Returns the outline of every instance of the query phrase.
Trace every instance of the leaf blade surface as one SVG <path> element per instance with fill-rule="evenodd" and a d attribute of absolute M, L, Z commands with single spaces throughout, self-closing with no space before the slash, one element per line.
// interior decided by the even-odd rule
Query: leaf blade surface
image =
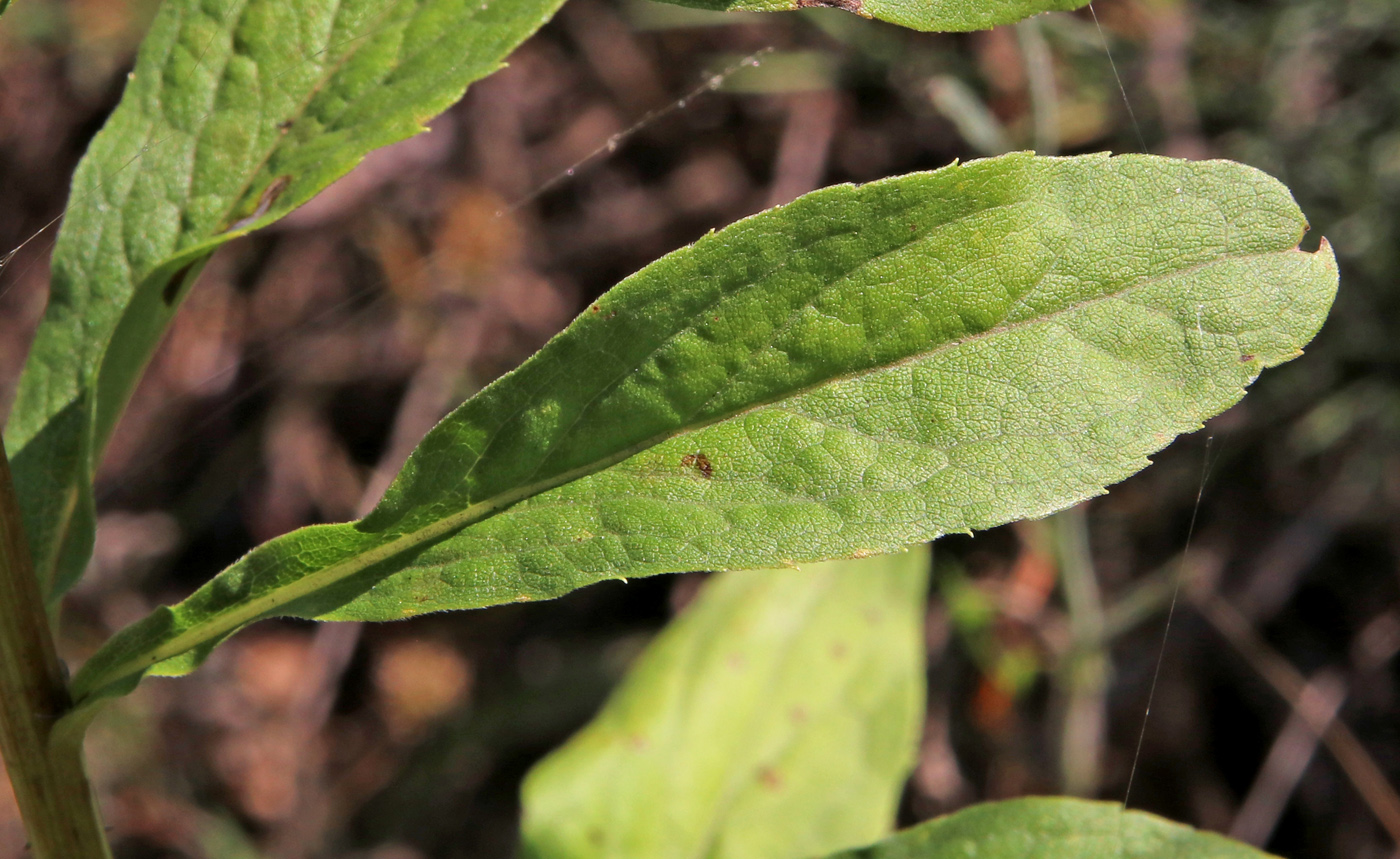
<path fill-rule="evenodd" d="M 647 648 L 592 723 L 532 770 L 522 788 L 522 839 L 526 854 L 543 859 L 707 856 L 728 859 L 804 857 L 867 841 L 890 832 L 904 781 L 913 763 L 924 709 L 922 626 L 929 562 L 926 545 L 912 552 L 859 561 L 836 561 L 800 569 L 747 571 L 715 576 L 692 605 Z"/>
<path fill-rule="evenodd" d="M 1303 217 L 1281 184 L 1243 165 L 1134 156 L 1049 159 L 1017 154 L 861 186 L 826 189 L 708 236 L 623 281 L 527 363 L 462 406 L 429 434 L 375 512 L 359 523 L 304 529 L 259 547 L 179 606 L 163 609 L 114 638 L 77 676 L 81 694 L 114 694 L 157 664 L 160 674 L 188 671 L 223 636 L 264 615 L 383 620 L 432 611 L 551 597 L 602 579 L 709 568 L 738 569 L 889 551 L 940 535 L 1051 512 L 1096 494 L 1146 465 L 1146 456 L 1235 402 L 1262 368 L 1295 357 L 1320 326 L 1336 288 L 1331 250 L 1300 252 Z"/>
<path fill-rule="evenodd" d="M 562 0 L 174 0 L 161 5 L 120 104 L 89 148 L 74 177 L 68 211 L 55 248 L 49 305 L 39 328 L 5 430 L 37 568 L 53 601 L 79 576 L 90 552 L 94 519 L 90 482 L 103 448 L 141 373 L 203 262 L 221 244 L 282 217 L 351 169 L 371 150 L 425 131 L 422 123 L 458 99 L 468 84 L 497 69 L 505 55 L 551 16 Z"/>
<path fill-rule="evenodd" d="M 1036 797 L 981 804 L 916 826 L 871 846 L 830 855 L 827 859 L 962 859 L 973 855 L 982 859 L 1022 859 L 1033 856 L 1037 859 L 1175 859 L 1186 855 L 1198 859 L 1266 859 L 1270 854 L 1213 833 L 1203 832 L 1140 811 L 1126 811 L 1119 804 L 1058 797 Z"/>
<path fill-rule="evenodd" d="M 1043 12 L 1076 9 L 1087 5 L 1088 0 L 663 0 L 680 5 L 712 11 L 778 12 L 817 7 L 835 8 L 917 30 L 939 32 L 963 32 L 986 29 L 1015 22 Z"/>

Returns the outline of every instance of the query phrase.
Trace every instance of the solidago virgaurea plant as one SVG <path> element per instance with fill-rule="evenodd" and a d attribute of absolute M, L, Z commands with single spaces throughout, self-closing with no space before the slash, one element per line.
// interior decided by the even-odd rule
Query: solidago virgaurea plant
<path fill-rule="evenodd" d="M 428 433 L 376 508 L 360 521 L 308 527 L 263 543 L 178 604 L 160 608 L 115 635 L 69 678 L 55 656 L 48 618 L 93 551 L 95 467 L 144 368 L 207 259 L 221 245 L 286 216 L 378 147 L 414 135 L 558 10 L 559 0 L 166 0 L 152 26 L 121 102 L 82 160 L 53 260 L 50 299 L 4 431 L 9 463 L 0 491 L 0 741 L 36 856 L 86 859 L 110 852 L 83 772 L 82 734 L 105 700 L 131 692 L 144 676 L 192 672 L 227 636 L 264 617 L 372 622 L 558 596 L 596 581 L 703 569 L 730 571 L 642 659 L 596 722 L 532 774 L 525 788 L 524 850 L 535 856 L 818 856 L 849 848 L 869 857 L 1261 855 L 1254 850 L 1141 814 L 1070 800 L 1026 800 L 976 808 L 886 839 L 917 738 L 923 674 L 916 644 L 928 563 L 907 546 L 1063 509 L 1144 468 L 1148 456 L 1235 403 L 1263 369 L 1297 357 L 1325 320 L 1338 280 L 1331 249 L 1299 250 L 1307 223 L 1285 186 L 1244 164 L 1138 155 L 1047 158 L 1021 152 L 853 186 L 828 187 L 715 232 L 624 279 L 531 358 L 460 406 Z M 922 30 L 967 31 L 1083 4 L 1078 0 L 894 0 L 840 3 L 695 1 L 688 6 L 769 11 L 824 4 Z M 750 673 L 725 674 L 731 652 L 747 652 Z"/>

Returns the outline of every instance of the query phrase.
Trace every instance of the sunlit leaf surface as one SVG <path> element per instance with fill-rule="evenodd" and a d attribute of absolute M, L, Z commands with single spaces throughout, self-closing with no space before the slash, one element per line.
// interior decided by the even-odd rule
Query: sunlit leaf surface
<path fill-rule="evenodd" d="M 927 548 L 861 561 L 836 561 L 792 570 L 725 573 L 708 582 L 696 602 L 646 650 L 594 722 L 534 769 L 523 786 L 523 839 L 526 854 L 541 859 L 712 857 L 719 859 L 800 859 L 878 838 L 890 832 L 905 779 L 912 766 L 922 724 L 924 689 L 923 618 L 929 561 Z"/>
<path fill-rule="evenodd" d="M 433 611 L 553 597 L 598 580 L 699 569 L 742 569 L 884 552 L 938 536 L 1046 514 L 1095 495 L 1148 464 L 1147 456 L 1236 402 L 1261 369 L 1296 357 L 1322 324 L 1335 292 L 1337 273 L 1331 250 L 1299 251 L 1306 222 L 1283 185 L 1256 170 L 1232 162 L 1188 162 L 1150 156 L 1048 158 L 1015 154 L 864 185 L 832 187 L 731 226 L 656 262 L 610 291 L 530 360 L 471 399 L 429 433 L 375 512 L 357 523 L 306 528 L 260 546 L 178 606 L 163 608 L 114 637 L 75 678 L 80 698 L 117 694 L 148 672 L 188 672 L 221 639 L 252 620 L 275 615 L 382 620 Z"/>
<path fill-rule="evenodd" d="M 827 859 L 1030 859 L 1208 859 L 1267 859 L 1268 854 L 1222 836 L 1206 833 L 1142 812 L 1123 810 L 1119 804 L 1064 798 L 1028 798 L 978 805 L 912 828 L 872 846 L 832 855 Z"/>
<path fill-rule="evenodd" d="M 92 143 L 74 178 L 69 207 L 53 256 L 49 306 L 32 348 L 5 431 L 31 548 L 51 601 L 79 577 L 91 550 L 94 520 L 90 485 L 95 464 L 140 374 L 202 264 L 218 246 L 290 212 L 357 164 L 370 150 L 423 132 L 423 123 L 460 98 L 467 85 L 497 69 L 507 54 L 554 13 L 560 0 L 167 0 L 152 26 L 119 106 Z"/>
<path fill-rule="evenodd" d="M 878 19 L 914 29 L 928 31 L 974 31 L 1010 23 L 1047 11 L 1076 9 L 1086 5 L 1090 0 L 665 0 L 680 5 L 715 11 L 747 11 L 770 12 L 819 7 L 842 9 L 865 17 Z"/>

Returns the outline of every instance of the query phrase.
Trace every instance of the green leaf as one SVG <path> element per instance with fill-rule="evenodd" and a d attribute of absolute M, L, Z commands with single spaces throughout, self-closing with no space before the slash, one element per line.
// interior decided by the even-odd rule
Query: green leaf
<path fill-rule="evenodd" d="M 862 561 L 837 561 L 797 570 L 726 573 L 709 582 L 695 604 L 652 643 L 593 722 L 529 773 L 523 788 L 523 840 L 526 854 L 541 859 L 708 857 L 715 859 L 798 859 L 869 841 L 891 832 L 904 780 L 913 765 L 921 727 L 924 697 L 923 620 L 930 552 L 922 545 L 918 551 Z"/>
<path fill-rule="evenodd" d="M 828 859 L 1014 859 L 1180 859 L 1266 859 L 1270 855 L 1216 834 L 1202 832 L 1143 812 L 1124 810 L 1120 804 L 1064 798 L 1028 798 L 983 804 L 917 826 L 868 847 L 832 855 Z"/>
<path fill-rule="evenodd" d="M 283 216 L 354 167 L 369 151 L 425 131 L 422 123 L 458 99 L 468 84 L 499 68 L 503 57 L 551 16 L 563 0 L 170 0 L 163 5 L 145 41 L 121 103 L 92 144 L 75 174 L 68 211 L 53 257 L 49 305 L 27 363 L 6 431 L 31 547 L 49 599 L 56 599 L 80 575 L 91 549 L 93 514 L 90 481 L 108 437 L 148 360 L 202 263 L 220 245 Z"/>
<path fill-rule="evenodd" d="M 842 9 L 860 15 L 923 31 L 958 32 L 988 29 L 998 25 L 1010 23 L 1047 11 L 1071 10 L 1086 6 L 1090 0 L 663 0 L 679 5 L 713 11 L 736 11 L 773 12 L 819 7 Z"/>
<path fill-rule="evenodd" d="M 1261 369 L 1296 357 L 1322 324 L 1335 292 L 1338 271 L 1331 250 L 1299 251 L 1305 221 L 1282 184 L 1234 162 L 1188 162 L 1149 156 L 1050 158 L 1013 154 L 865 185 L 831 187 L 708 236 L 626 279 L 517 370 L 484 389 L 429 433 L 375 511 L 360 523 L 309 527 L 260 546 L 178 606 L 161 609 L 114 637 L 75 677 L 78 697 L 119 694 L 155 666 L 159 674 L 188 672 L 224 637 L 250 621 L 274 615 L 384 620 L 426 612 L 553 597 L 598 580 L 698 569 L 756 568 L 890 551 L 934 537 L 1046 514 L 1094 495 L 1147 465 L 1147 455 L 1236 402 Z"/>

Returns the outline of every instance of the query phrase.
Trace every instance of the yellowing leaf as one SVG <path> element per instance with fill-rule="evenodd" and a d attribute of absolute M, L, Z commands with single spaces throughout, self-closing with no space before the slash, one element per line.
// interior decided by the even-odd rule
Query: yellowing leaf
<path fill-rule="evenodd" d="M 658 859 L 704 856 L 719 859 L 799 859 L 882 836 L 890 831 L 905 778 L 912 766 L 922 724 L 924 690 L 923 619 L 930 553 L 922 546 L 915 552 L 861 561 L 838 561 L 796 569 L 725 573 L 708 583 L 695 603 L 646 650 L 594 721 L 532 771 L 524 784 L 522 833 L 526 854 L 540 859 Z"/>

